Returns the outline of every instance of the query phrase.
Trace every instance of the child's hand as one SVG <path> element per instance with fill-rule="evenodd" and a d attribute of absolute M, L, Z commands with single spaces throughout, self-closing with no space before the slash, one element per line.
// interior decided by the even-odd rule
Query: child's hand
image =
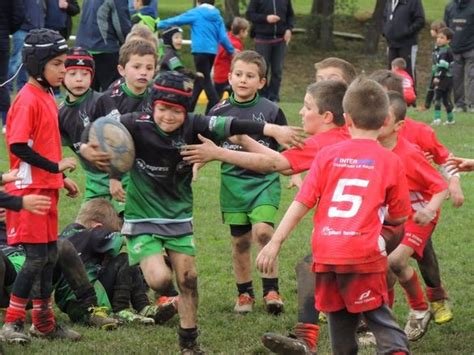
<path fill-rule="evenodd" d="M 302 174 L 293 174 L 295 175 L 291 175 L 290 180 L 287 186 L 288 189 L 290 189 L 294 187 L 296 187 L 298 190 L 301 189 L 303 182 L 301 175 Z"/>
<path fill-rule="evenodd" d="M 195 164 L 198 163 L 205 163 L 216 159 L 220 148 L 211 140 L 206 138 L 198 133 L 198 137 L 202 144 L 198 144 L 188 145 L 184 146 L 180 153 L 184 161 Z"/>
<path fill-rule="evenodd" d="M 51 201 L 50 197 L 41 195 L 25 195 L 22 199 L 22 208 L 23 208 L 33 213 L 42 215 L 46 214 L 49 209 L 51 205 Z"/>
<path fill-rule="evenodd" d="M 434 161 L 434 156 L 431 152 L 427 151 L 424 151 L 423 153 L 426 159 L 432 164 L 436 163 Z"/>
<path fill-rule="evenodd" d="M 71 179 L 69 178 L 65 178 L 64 181 L 64 187 L 67 191 L 67 195 L 66 196 L 73 198 L 77 197 L 79 194 L 79 188 L 77 184 Z"/>
<path fill-rule="evenodd" d="M 63 172 L 67 170 L 71 171 L 71 172 L 75 170 L 77 164 L 75 158 L 69 157 L 70 158 L 65 158 L 58 162 L 58 170 L 59 172 Z"/>
<path fill-rule="evenodd" d="M 264 274 L 272 274 L 275 267 L 276 260 L 280 250 L 281 245 L 273 240 L 270 241 L 259 253 L 256 259 L 256 266 L 259 271 Z"/>
<path fill-rule="evenodd" d="M 464 195 L 461 187 L 459 181 L 459 177 L 451 177 L 448 187 L 449 194 L 452 204 L 454 208 L 458 208 L 462 206 L 464 202 Z"/>
<path fill-rule="evenodd" d="M 436 211 L 430 209 L 425 207 L 415 213 L 413 217 L 414 222 L 421 226 L 425 226 L 429 224 L 436 216 Z"/>
<path fill-rule="evenodd" d="M 126 193 L 122 186 L 122 184 L 120 180 L 114 179 L 109 179 L 109 189 L 110 193 L 114 199 L 120 202 L 125 202 Z"/>
<path fill-rule="evenodd" d="M 192 174 L 192 182 L 196 182 L 198 180 L 199 170 L 201 168 L 206 164 L 204 163 L 195 163 L 194 165 L 193 163 Z"/>
<path fill-rule="evenodd" d="M 95 165 L 99 169 L 105 171 L 109 168 L 110 164 L 111 157 L 110 153 L 104 152 L 99 149 L 99 144 L 89 143 L 87 144 L 81 144 L 80 149 L 80 153 L 83 158 L 89 161 Z"/>
<path fill-rule="evenodd" d="M 306 137 L 303 128 L 294 126 L 282 126 L 274 124 L 266 124 L 264 128 L 264 135 L 272 137 L 282 146 L 287 149 L 293 146 L 301 148 L 304 144 L 304 141 Z"/>
<path fill-rule="evenodd" d="M 13 169 L 8 172 L 3 174 L 2 177 L 2 183 L 4 184 L 12 182 L 23 179 L 17 175 L 18 173 L 18 169 Z"/>
<path fill-rule="evenodd" d="M 469 159 L 457 157 L 453 157 L 449 158 L 446 165 L 446 169 L 450 174 L 454 174 L 458 172 L 463 172 L 474 171 L 474 159 Z"/>

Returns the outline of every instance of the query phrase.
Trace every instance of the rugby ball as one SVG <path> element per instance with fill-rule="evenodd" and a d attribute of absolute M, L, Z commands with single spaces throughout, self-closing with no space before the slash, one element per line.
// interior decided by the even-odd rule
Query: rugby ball
<path fill-rule="evenodd" d="M 102 117 L 93 122 L 89 134 L 89 142 L 97 144 L 100 150 L 111 154 L 111 160 L 108 172 L 112 175 L 121 175 L 129 171 L 133 165 L 135 157 L 135 148 L 133 140 L 129 132 L 123 124 L 119 122 L 119 115 L 114 116 L 108 116 Z"/>

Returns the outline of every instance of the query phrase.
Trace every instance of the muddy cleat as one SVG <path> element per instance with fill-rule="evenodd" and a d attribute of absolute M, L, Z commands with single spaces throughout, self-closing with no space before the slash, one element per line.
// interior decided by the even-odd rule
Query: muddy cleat
<path fill-rule="evenodd" d="M 132 310 L 128 309 L 126 309 L 115 313 L 116 318 L 120 321 L 121 321 L 125 323 L 132 323 L 140 325 L 154 325 L 155 323 L 154 319 L 149 317 L 146 317 L 136 313 Z"/>
<path fill-rule="evenodd" d="M 90 307 L 88 310 L 90 314 L 89 318 L 87 322 L 90 326 L 93 326 L 103 330 L 114 330 L 118 328 L 119 322 L 118 320 L 108 316 L 108 307 L 101 307 L 95 306 L 97 307 Z"/>
<path fill-rule="evenodd" d="M 156 324 L 163 324 L 172 318 L 177 314 L 178 308 L 179 296 L 162 296 L 157 299 L 156 304 L 156 309 L 155 314 L 153 317 Z"/>
<path fill-rule="evenodd" d="M 408 319 L 404 330 L 407 336 L 408 340 L 412 341 L 416 341 L 424 336 L 428 328 L 432 315 L 430 309 L 424 310 L 415 310 L 411 309 L 409 313 Z"/>
<path fill-rule="evenodd" d="M 38 330 L 33 324 L 29 330 L 29 334 L 34 337 L 43 338 L 51 340 L 58 339 L 66 340 L 77 341 L 81 339 L 81 334 L 73 330 L 59 324 L 56 324 L 55 328 L 51 332 L 47 333 L 43 333 Z"/>
<path fill-rule="evenodd" d="M 371 331 L 367 331 L 365 332 L 359 333 L 358 338 L 358 344 L 361 346 L 369 346 L 376 345 L 376 339 L 374 335 Z"/>
<path fill-rule="evenodd" d="M 447 125 L 455 125 L 456 123 L 456 121 L 454 120 L 450 120 L 452 121 L 446 121 L 442 124 L 446 126 Z"/>
<path fill-rule="evenodd" d="M 0 332 L 1 335 L 6 342 L 12 344 L 19 344 L 24 345 L 28 344 L 31 340 L 29 336 L 24 332 L 24 324 L 21 322 L 14 322 L 12 323 L 5 323 L 2 328 Z"/>
<path fill-rule="evenodd" d="M 447 300 L 441 300 L 437 301 L 434 301 L 430 303 L 433 316 L 435 323 L 440 325 L 448 322 L 452 320 L 453 318 L 453 314 L 449 304 Z"/>
<path fill-rule="evenodd" d="M 251 312 L 253 309 L 253 305 L 255 301 L 256 300 L 247 293 L 243 293 L 238 296 L 234 309 L 235 312 L 243 314 Z"/>
<path fill-rule="evenodd" d="M 265 333 L 261 339 L 264 346 L 268 349 L 274 353 L 278 354 L 293 355 L 311 355 L 317 353 L 311 351 L 307 343 L 303 340 L 295 337 L 289 336 L 285 336 L 273 333 Z"/>
<path fill-rule="evenodd" d="M 271 291 L 265 296 L 264 297 L 264 306 L 266 311 L 271 314 L 276 315 L 277 315 L 283 312 L 284 304 L 281 297 L 277 291 Z"/>
<path fill-rule="evenodd" d="M 434 119 L 431 124 L 433 126 L 437 126 L 441 125 L 442 121 L 441 119 Z"/>
<path fill-rule="evenodd" d="M 194 343 L 194 345 L 183 347 L 181 347 L 181 351 L 180 349 L 182 355 L 202 355 L 206 353 L 200 348 L 200 347 L 198 343 Z"/>

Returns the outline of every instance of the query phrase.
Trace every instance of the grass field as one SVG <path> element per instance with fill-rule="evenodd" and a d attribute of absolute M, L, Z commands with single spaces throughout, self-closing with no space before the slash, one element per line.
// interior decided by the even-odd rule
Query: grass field
<path fill-rule="evenodd" d="M 212 163 L 202 169 L 198 180 L 194 187 L 195 197 L 195 234 L 199 253 L 197 259 L 200 297 L 199 314 L 200 340 L 203 347 L 210 353 L 247 354 L 266 354 L 259 340 L 261 334 L 268 331 L 287 332 L 296 320 L 296 290 L 294 264 L 310 250 L 309 240 L 311 229 L 311 219 L 307 217 L 284 246 L 281 257 L 281 291 L 286 303 L 286 312 L 279 317 L 270 316 L 263 312 L 261 298 L 257 299 L 255 312 L 246 316 L 235 315 L 232 310 L 236 291 L 230 261 L 230 242 L 227 228 L 221 224 L 218 201 L 218 190 L 219 180 L 217 163 Z M 474 180 L 474 174 L 463 176 L 463 186 L 466 198 L 465 206 L 455 211 L 447 201 L 444 206 L 442 217 L 434 237 L 436 249 L 439 257 L 443 279 L 453 304 L 455 320 L 444 326 L 431 325 L 430 332 L 420 341 L 412 344 L 413 354 L 472 354 L 474 350 L 474 307 L 472 300 L 474 289 L 472 278 L 474 272 L 472 247 Z M 107 333 L 80 326 L 75 326 L 84 336 L 84 340 L 76 344 L 60 342 L 35 341 L 27 348 L 4 345 L 8 354 L 85 354 L 90 353 L 113 354 L 131 354 L 174 353 L 178 351 L 176 331 L 178 320 L 174 318 L 168 325 L 148 328 L 140 327 L 125 327 L 114 332 Z M 440 139 L 457 155 L 474 157 L 474 149 L 472 145 L 472 133 L 474 129 L 472 118 L 465 114 L 456 116 L 456 126 L 436 128 Z M 72 222 L 80 204 L 80 199 L 71 200 L 62 194 L 60 201 L 60 222 L 61 228 Z M 283 102 L 281 106 L 293 124 L 299 124 L 299 102 Z M 399 288 L 395 308 L 396 318 L 403 324 L 408 309 Z M 319 354 L 327 354 L 330 352 L 326 327 L 322 326 Z M 280 211 L 280 218 L 292 200 L 295 191 L 284 189 Z M 3 139 L 0 151 L 0 168 L 7 168 L 7 159 Z M 427 121 L 431 119 L 431 114 L 410 112 L 411 117 Z M 83 186 L 83 173 L 79 170 L 71 175 Z M 255 272 L 256 295 L 261 295 L 261 285 Z M 361 349 L 362 354 L 374 354 L 374 348 Z M 58 317 L 68 322 L 63 314 Z M 287 179 L 283 178 L 281 183 L 286 184 Z"/>

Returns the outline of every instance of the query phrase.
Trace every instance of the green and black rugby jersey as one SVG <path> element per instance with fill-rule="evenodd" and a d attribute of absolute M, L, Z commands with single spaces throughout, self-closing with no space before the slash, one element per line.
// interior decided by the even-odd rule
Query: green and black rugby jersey
<path fill-rule="evenodd" d="M 250 170 L 241 168 L 227 163 L 221 163 L 221 183 L 220 202 L 222 212 L 248 212 L 261 205 L 271 205 L 279 208 L 281 189 L 280 182 L 278 173 L 261 174 Z M 281 125 L 287 125 L 287 121 L 285 116 L 281 109 L 274 103 L 267 99 L 261 97 L 257 94 L 253 100 L 242 103 L 236 101 L 232 95 L 211 109 L 210 114 L 234 116 L 238 119 L 249 119 L 259 122 L 264 122 Z M 258 142 L 274 150 L 278 150 L 278 143 L 272 138 L 261 135 L 249 135 Z M 221 146 L 225 148 L 238 151 L 242 150 L 241 146 L 226 140 Z"/>
<path fill-rule="evenodd" d="M 59 108 L 59 127 L 63 145 L 70 147 L 80 160 L 86 174 L 86 192 L 85 197 L 90 198 L 107 195 L 109 194 L 109 181 L 108 174 L 99 170 L 81 156 L 79 152 L 81 141 L 81 137 L 85 128 L 91 121 L 95 110 L 96 104 L 101 94 L 92 90 L 91 89 L 72 103 L 67 98 L 61 104 Z"/>
<path fill-rule="evenodd" d="M 184 67 L 184 66 L 176 50 L 170 46 L 165 46 L 164 54 L 159 64 L 160 71 L 168 71 L 177 70 Z"/>
<path fill-rule="evenodd" d="M 96 119 L 107 115 L 111 113 L 116 113 L 123 114 L 135 112 L 144 112 L 150 114 L 152 113 L 152 106 L 148 99 L 149 89 L 148 89 L 143 93 L 139 95 L 134 94 L 127 86 L 125 82 L 121 84 L 107 89 L 98 100 L 96 106 L 92 121 Z"/>

